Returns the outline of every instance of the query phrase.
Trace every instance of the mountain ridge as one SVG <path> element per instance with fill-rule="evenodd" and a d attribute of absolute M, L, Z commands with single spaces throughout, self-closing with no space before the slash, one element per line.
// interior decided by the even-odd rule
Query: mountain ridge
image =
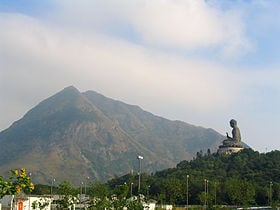
<path fill-rule="evenodd" d="M 70 86 L 44 100 L 25 114 L 22 118 L 0 133 L 0 143 L 6 145 L 0 155 L 1 168 L 0 173 L 6 173 L 9 169 L 17 167 L 24 167 L 31 171 L 36 182 L 41 183 L 49 183 L 52 176 L 61 181 L 67 179 L 77 184 L 80 182 L 81 177 L 91 177 L 96 180 L 104 181 L 116 176 L 122 175 L 131 171 L 137 171 L 138 165 L 137 155 L 144 155 L 143 167 L 147 173 L 174 166 L 180 161 L 194 157 L 197 151 L 209 149 L 214 152 L 224 137 L 212 129 L 207 129 L 180 121 L 172 121 L 152 114 L 135 105 L 130 105 L 117 100 L 108 98 L 94 91 L 87 91 L 82 93 L 74 87 Z"/>

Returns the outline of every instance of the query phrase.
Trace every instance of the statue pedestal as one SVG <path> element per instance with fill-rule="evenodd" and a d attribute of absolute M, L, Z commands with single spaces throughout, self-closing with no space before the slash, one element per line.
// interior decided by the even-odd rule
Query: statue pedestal
<path fill-rule="evenodd" d="M 220 147 L 219 145 L 218 154 L 229 154 L 236 153 L 244 149 L 243 147 L 238 147 L 234 146 L 236 147 L 226 146 L 221 145 Z"/>

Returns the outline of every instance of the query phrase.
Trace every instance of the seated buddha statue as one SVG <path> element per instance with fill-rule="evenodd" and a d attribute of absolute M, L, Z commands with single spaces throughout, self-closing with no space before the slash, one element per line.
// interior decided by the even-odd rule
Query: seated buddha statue
<path fill-rule="evenodd" d="M 223 142 L 223 146 L 226 147 L 237 147 L 242 146 L 241 143 L 241 136 L 239 128 L 237 126 L 237 121 L 233 119 L 231 120 L 230 121 L 230 125 L 233 129 L 232 130 L 232 137 L 229 136 L 228 133 L 226 133 L 227 139 L 226 138 Z"/>

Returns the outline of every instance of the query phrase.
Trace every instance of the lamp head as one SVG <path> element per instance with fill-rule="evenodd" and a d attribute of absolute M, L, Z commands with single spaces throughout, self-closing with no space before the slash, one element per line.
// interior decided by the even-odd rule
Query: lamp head
<path fill-rule="evenodd" d="M 138 155 L 137 159 L 144 159 L 143 156 L 139 155 Z"/>

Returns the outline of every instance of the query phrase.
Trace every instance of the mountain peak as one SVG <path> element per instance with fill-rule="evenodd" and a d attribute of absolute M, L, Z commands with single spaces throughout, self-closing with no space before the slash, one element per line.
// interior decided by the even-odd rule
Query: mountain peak
<path fill-rule="evenodd" d="M 223 138 L 220 134 L 212 130 L 196 127 L 183 122 L 171 121 L 147 112 L 136 106 L 126 104 L 106 97 L 93 91 L 82 93 L 72 85 L 41 102 L 27 113 L 22 119 L 0 134 L 0 143 L 6 147 L 1 148 L 0 158 L 1 166 L 0 173 L 4 173 L 14 167 L 24 167 L 31 171 L 35 182 L 48 183 L 48 177 L 54 177 L 59 181 L 68 180 L 76 184 L 80 182 L 81 177 L 91 177 L 97 180 L 104 181 L 116 175 L 122 175 L 132 170 L 137 171 L 137 155 L 142 154 L 145 158 L 143 169 L 147 172 L 154 172 L 161 169 L 175 166 L 180 161 L 193 158 L 197 151 L 210 149 L 215 151 Z"/>
<path fill-rule="evenodd" d="M 79 92 L 79 91 L 76 87 L 72 86 L 67 86 L 69 87 L 65 87 L 61 92 L 65 92 L 72 91 Z"/>

